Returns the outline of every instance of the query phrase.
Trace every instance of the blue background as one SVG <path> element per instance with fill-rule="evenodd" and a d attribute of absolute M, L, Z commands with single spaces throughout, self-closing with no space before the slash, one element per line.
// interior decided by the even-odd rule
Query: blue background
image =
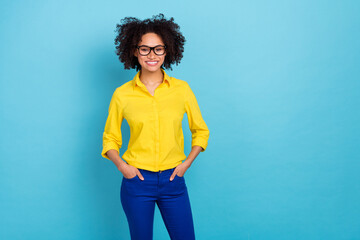
<path fill-rule="evenodd" d="M 193 1 L 185 0 L 176 2 L 164 1 L 13 1 L 1 1 L 0 34 L 0 102 L 1 106 L 0 143 L 1 156 L 0 167 L 0 239 L 130 239 L 127 222 L 120 203 L 119 195 L 122 175 L 111 161 L 101 157 L 102 137 L 110 99 L 115 88 L 132 79 L 136 70 L 124 70 L 114 51 L 115 26 L 123 17 L 132 16 L 143 19 L 162 12 L 167 17 L 173 16 L 186 38 L 184 57 L 181 64 L 166 72 L 170 75 L 187 81 L 196 95 L 204 118 L 210 130 L 208 149 L 199 155 L 185 175 L 192 206 L 197 239 L 213 239 L 318 240 L 360 239 L 360 70 L 359 1 Z M 154 227 L 154 240 L 169 239 L 165 226 L 156 207 Z M 190 153 L 191 135 L 184 114 L 185 154 Z M 126 150 L 129 137 L 129 127 L 125 120 L 122 125 L 124 142 L 121 154 Z"/>

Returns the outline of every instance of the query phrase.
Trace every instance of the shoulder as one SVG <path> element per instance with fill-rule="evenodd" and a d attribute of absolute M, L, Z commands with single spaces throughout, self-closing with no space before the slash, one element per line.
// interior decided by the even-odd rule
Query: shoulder
<path fill-rule="evenodd" d="M 125 95 L 133 90 L 133 81 L 131 80 L 127 82 L 116 88 L 114 92 L 114 95 L 119 96 L 121 96 Z"/>
<path fill-rule="evenodd" d="M 172 87 L 171 88 L 176 92 L 182 96 L 182 97 L 186 99 L 189 94 L 189 93 L 191 90 L 191 89 L 187 81 L 178 78 L 172 77 L 171 78 L 171 83 Z"/>
<path fill-rule="evenodd" d="M 193 95 L 194 93 L 190 85 L 187 81 L 181 79 L 173 78 L 174 80 L 173 79 L 174 84 L 172 85 L 177 86 L 177 88 L 181 90 L 181 91 L 184 95 L 186 97 Z"/>
<path fill-rule="evenodd" d="M 131 94 L 132 88 L 133 90 L 132 80 L 126 82 L 120 86 L 115 89 L 112 96 L 112 100 L 118 103 L 118 104 L 123 105 L 128 95 Z"/>
<path fill-rule="evenodd" d="M 195 98 L 195 95 L 190 85 L 187 81 L 180 79 L 172 77 L 173 86 L 175 86 L 174 88 L 179 92 L 181 92 L 182 96 L 186 99 L 191 99 Z"/>
<path fill-rule="evenodd" d="M 188 90 L 190 87 L 187 81 L 173 77 L 169 77 L 171 78 L 171 85 L 172 83 L 174 87 L 179 88 L 186 90 Z"/>

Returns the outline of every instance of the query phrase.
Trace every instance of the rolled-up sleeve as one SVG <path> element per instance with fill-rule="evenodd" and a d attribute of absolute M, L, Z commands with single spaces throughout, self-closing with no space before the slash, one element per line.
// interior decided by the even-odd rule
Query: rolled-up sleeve
<path fill-rule="evenodd" d="M 208 144 L 209 134 L 209 130 L 203 118 L 202 117 L 200 109 L 196 98 L 188 83 L 186 83 L 185 100 L 185 109 L 186 111 L 189 124 L 190 131 L 192 132 L 192 147 L 195 145 L 199 146 L 203 148 L 201 152 L 205 151 L 206 148 Z"/>
<path fill-rule="evenodd" d="M 121 148 L 122 144 L 122 139 L 121 126 L 123 119 L 123 110 L 119 97 L 117 93 L 117 90 L 115 90 L 112 96 L 109 107 L 108 111 L 108 115 L 105 126 L 103 134 L 103 147 L 101 155 L 105 158 L 111 160 L 106 154 L 107 151 L 111 149 L 115 149 L 119 154 L 119 149 Z"/>

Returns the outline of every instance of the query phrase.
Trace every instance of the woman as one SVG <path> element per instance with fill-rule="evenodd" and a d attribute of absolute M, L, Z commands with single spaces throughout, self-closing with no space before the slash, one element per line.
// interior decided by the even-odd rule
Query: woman
<path fill-rule="evenodd" d="M 195 96 L 187 82 L 167 75 L 163 68 L 171 68 L 171 64 L 179 64 L 182 57 L 185 40 L 173 18 L 169 20 L 165 19 L 163 13 L 150 19 L 141 21 L 136 18 L 128 17 L 123 19 L 121 25 L 117 24 L 117 30 L 118 34 L 115 39 L 117 54 L 126 69 L 135 68 L 138 72 L 132 80 L 125 83 L 115 90 L 111 99 L 103 137 L 103 145 L 102 156 L 114 162 L 118 169 L 123 174 L 120 194 L 121 202 L 129 224 L 131 239 L 146 240 L 153 238 L 153 225 L 155 202 L 158 206 L 171 239 L 181 239 L 188 240 L 195 239 L 194 227 L 190 203 L 184 175 L 198 154 L 206 149 L 208 143 L 209 131 L 203 119 Z M 182 128 L 183 113 L 187 113 L 190 129 L 192 133 L 192 149 L 187 158 L 184 152 L 184 138 Z M 125 117 L 130 127 L 130 137 L 128 148 L 121 158 L 118 153 L 122 145 L 121 124 Z"/>

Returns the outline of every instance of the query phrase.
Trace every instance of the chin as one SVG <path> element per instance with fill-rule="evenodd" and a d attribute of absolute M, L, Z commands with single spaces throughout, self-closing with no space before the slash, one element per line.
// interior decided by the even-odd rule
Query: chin
<path fill-rule="evenodd" d="M 150 72 L 156 72 L 160 70 L 160 67 L 152 68 L 150 66 L 150 69 L 147 65 L 146 67 L 142 66 L 142 69 Z"/>

